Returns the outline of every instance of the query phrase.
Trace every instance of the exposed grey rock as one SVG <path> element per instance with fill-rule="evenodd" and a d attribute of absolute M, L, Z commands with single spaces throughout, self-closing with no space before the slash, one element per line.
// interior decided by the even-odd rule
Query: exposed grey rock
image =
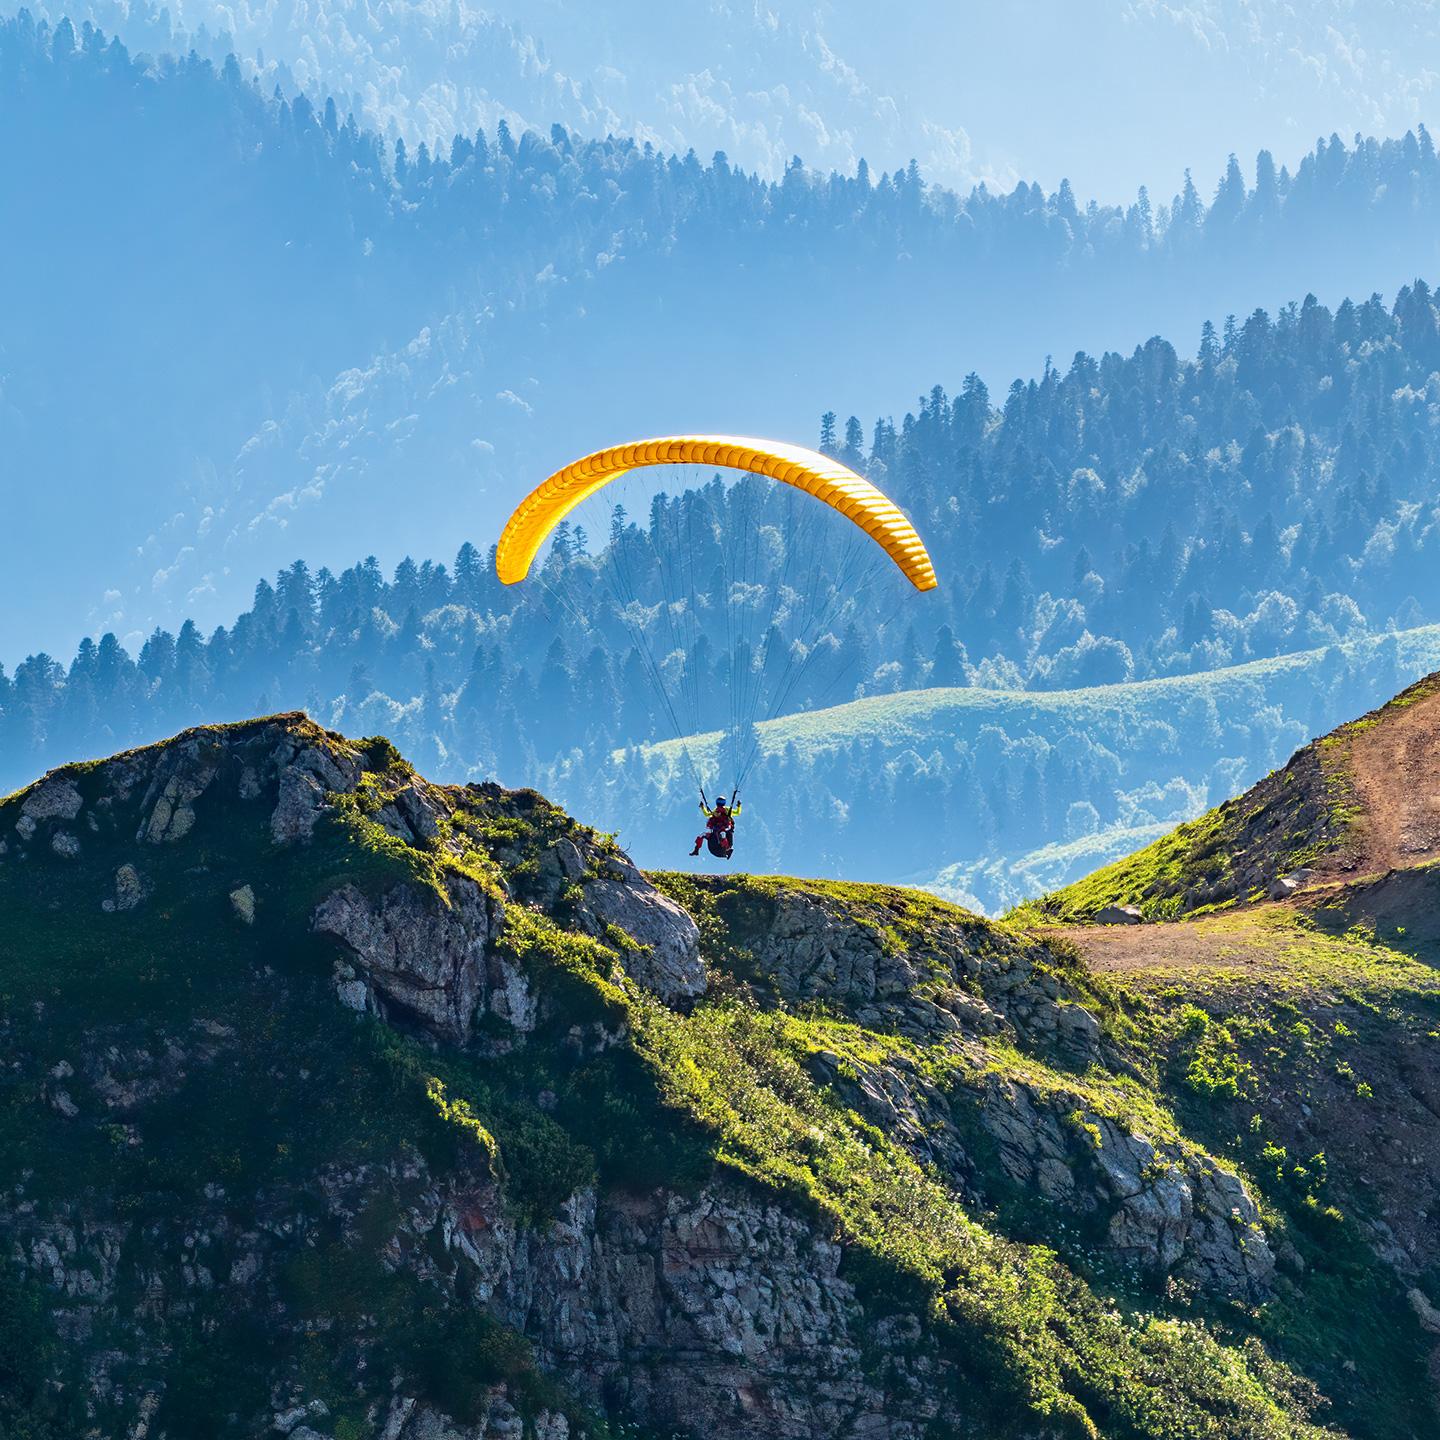
<path fill-rule="evenodd" d="M 414 1399 L 403 1397 L 394 1401 L 380 1440 L 570 1440 L 572 1433 L 569 1423 L 563 1415 L 546 1410 L 524 1417 L 510 1400 L 502 1384 L 492 1387 L 483 1405 L 484 1414 L 473 1424 L 461 1425 L 429 1408 L 418 1405 Z"/>
<path fill-rule="evenodd" d="M 1140 909 L 1132 905 L 1107 905 L 1097 912 L 1094 918 L 1097 923 L 1107 925 L 1144 923 L 1144 916 Z"/>
<path fill-rule="evenodd" d="M 73 780 L 65 776 L 54 776 L 43 780 L 28 792 L 21 806 L 21 815 L 37 822 L 52 820 L 73 821 L 79 814 L 83 804 L 82 798 Z"/>
<path fill-rule="evenodd" d="M 200 738 L 194 737 L 166 752 L 152 780 L 142 808 L 148 812 L 135 838 L 152 844 L 173 843 L 187 836 L 195 823 L 194 804 L 206 790 L 216 774 L 216 767 L 202 758 Z"/>
<path fill-rule="evenodd" d="M 1297 892 L 1301 887 L 1300 882 L 1292 875 L 1286 875 L 1273 880 L 1268 889 L 1269 898 L 1276 900 L 1283 900 Z"/>
<path fill-rule="evenodd" d="M 117 868 L 114 879 L 115 886 L 114 909 L 121 912 L 132 910 L 141 903 L 145 896 L 145 886 L 138 870 L 133 864 L 125 863 Z"/>
<path fill-rule="evenodd" d="M 570 883 L 578 883 L 584 879 L 587 872 L 586 861 L 579 848 L 571 839 L 562 837 L 555 845 L 554 851 L 564 877 Z"/>
<path fill-rule="evenodd" d="M 375 1010 L 369 982 L 357 975 L 354 967 L 342 960 L 335 963 L 335 987 L 337 997 L 342 1005 L 360 1014 Z"/>
<path fill-rule="evenodd" d="M 287 739 L 276 754 L 279 767 L 277 804 L 271 818 L 271 833 L 277 844 L 290 844 L 310 839 L 317 819 L 330 807 L 329 795 L 336 793 L 349 793 L 356 788 L 363 770 L 359 760 L 347 752 L 316 745 L 302 745 L 297 749 L 293 741 Z"/>
<path fill-rule="evenodd" d="M 841 1268 L 842 1248 L 799 1217 L 727 1183 L 715 1183 L 691 1197 L 661 1192 L 598 1204 L 593 1191 L 577 1192 L 544 1234 L 518 1232 L 492 1192 L 436 1196 L 445 1244 L 471 1267 L 480 1296 L 511 1324 L 526 1316 L 543 1360 L 561 1363 L 581 1390 L 618 1396 L 624 1408 L 660 1432 L 732 1437 L 737 1440 L 806 1440 L 813 1436 L 883 1437 L 887 1440 L 919 1440 L 936 1414 L 938 1388 L 920 1383 L 935 1367 L 914 1318 L 882 1329 L 868 1319 Z M 422 1206 L 409 1222 L 422 1234 L 435 1222 Z M 862 1354 L 887 1374 L 878 1384 Z"/>
<path fill-rule="evenodd" d="M 348 884 L 327 897 L 313 914 L 313 929 L 344 942 L 354 966 L 366 976 L 381 997 L 421 1019 L 437 1033 L 460 1043 L 470 1038 L 476 1010 L 489 989 L 490 966 L 487 948 L 504 914 L 500 902 L 489 898 L 473 881 L 453 876 L 448 885 L 449 907 L 414 884 L 396 885 L 377 901 L 370 900 L 356 887 Z"/>
<path fill-rule="evenodd" d="M 611 925 L 626 933 L 640 948 L 622 948 L 621 963 L 630 977 L 669 1004 L 693 999 L 705 993 L 707 981 L 699 949 L 699 930 L 689 913 L 661 894 L 632 866 L 622 872 L 624 879 L 596 878 L 584 882 L 576 916 L 581 928 L 602 939 Z"/>
<path fill-rule="evenodd" d="M 233 912 L 242 923 L 249 926 L 254 924 L 256 911 L 256 898 L 252 887 L 247 883 L 230 892 L 229 898 Z"/>
<path fill-rule="evenodd" d="M 439 822 L 445 813 L 429 788 L 419 778 L 414 778 L 397 792 L 392 800 L 392 805 L 417 841 L 424 844 L 436 839 L 439 833 Z"/>
<path fill-rule="evenodd" d="M 1406 1292 L 1408 1300 L 1422 1328 L 1431 1335 L 1440 1336 L 1440 1311 L 1433 1306 L 1426 1295 L 1417 1287 L 1411 1287 Z"/>
<path fill-rule="evenodd" d="M 291 1434 L 298 1440 L 302 1440 L 305 1434 L 314 1434 L 314 1430 L 297 1429 L 304 1420 L 328 1416 L 328 1408 L 323 1401 L 317 1399 L 304 1404 L 295 1406 L 276 1415 L 273 1422 L 274 1428 L 286 1434 Z"/>
<path fill-rule="evenodd" d="M 1260 1299 L 1269 1294 L 1276 1268 L 1275 1256 L 1262 1225 L 1258 1207 L 1239 1177 L 1203 1157 L 1191 1157 L 1186 1169 L 1193 1196 L 1193 1221 L 1186 1258 L 1180 1269 L 1209 1293 Z"/>
<path fill-rule="evenodd" d="M 823 1050 L 810 1058 L 810 1068 L 818 1082 L 832 1086 L 842 1101 L 926 1164 L 935 1165 L 952 1185 L 970 1200 L 979 1199 L 970 1186 L 973 1165 L 952 1116 L 949 1099 L 940 1087 L 925 1077 L 907 1054 L 893 1054 L 882 1064 L 871 1064 Z"/>
<path fill-rule="evenodd" d="M 988 1076 L 981 1108 L 981 1122 L 998 1143 L 1001 1166 L 1015 1185 L 1034 1188 L 1056 1204 L 1080 1213 L 1110 1213 L 1106 1246 L 1143 1272 L 1185 1275 L 1211 1294 L 1240 1299 L 1264 1299 L 1274 1277 L 1275 1261 L 1262 1227 L 1258 1207 L 1237 1175 L 1219 1168 L 1210 1157 L 1189 1149 L 1160 1150 L 1143 1135 L 1129 1132 L 1109 1117 L 1087 1113 L 1080 1096 L 1037 1096 L 1020 1080 Z"/>
<path fill-rule="evenodd" d="M 73 859 L 78 857 L 81 851 L 81 847 L 79 839 L 68 831 L 58 830 L 51 837 L 51 851 L 62 858 Z"/>
<path fill-rule="evenodd" d="M 1102 1035 L 1100 1024 L 1090 1011 L 1078 1003 L 1058 1004 L 1055 1011 L 1057 1049 L 1081 1068 L 1099 1055 Z"/>

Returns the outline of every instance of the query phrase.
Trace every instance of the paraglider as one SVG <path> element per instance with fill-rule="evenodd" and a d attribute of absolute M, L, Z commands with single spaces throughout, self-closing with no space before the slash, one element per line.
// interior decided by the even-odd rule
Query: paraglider
<path fill-rule="evenodd" d="M 872 484 L 831 458 L 803 448 L 769 441 L 727 436 L 673 436 L 607 448 L 573 462 L 553 474 L 522 501 L 505 526 L 496 551 L 496 576 L 507 585 L 523 580 L 546 537 L 580 503 L 623 474 L 639 468 L 671 464 L 698 464 L 743 470 L 791 485 L 837 510 L 878 543 L 919 592 L 934 589 L 938 582 L 926 548 L 906 516 Z"/>
<path fill-rule="evenodd" d="M 699 854 L 703 843 L 717 859 L 731 859 L 740 787 L 762 748 L 755 722 L 780 715 L 816 660 L 837 654 L 829 628 L 856 605 L 862 571 L 877 557 L 882 572 L 887 558 L 916 592 L 935 590 L 937 578 L 925 545 L 904 513 L 872 483 L 828 455 L 784 443 L 735 436 L 667 436 L 606 448 L 562 466 L 521 501 L 505 525 L 494 552 L 497 578 L 507 586 L 526 580 L 545 541 L 555 533 L 558 552 L 570 512 L 619 478 L 651 467 L 694 465 L 742 471 L 761 482 L 737 510 L 696 491 L 685 491 L 676 523 L 653 509 L 649 544 L 659 588 L 637 585 L 632 556 L 648 542 L 616 505 L 609 544 L 599 560 L 578 567 L 580 575 L 606 575 L 612 604 L 598 615 L 590 590 L 566 595 L 550 561 L 539 576 L 583 627 L 619 622 L 629 631 L 639 663 L 700 792 L 706 826 L 691 853 Z M 730 709 L 721 737 L 730 745 L 734 784 L 728 805 L 722 795 L 711 808 L 689 745 L 698 737 L 711 744 L 717 699 Z M 808 548 L 807 504 L 779 503 L 780 486 L 792 497 L 809 496 L 846 522 L 838 528 L 856 539 L 854 547 L 840 535 Z M 705 645 L 725 650 L 717 671 L 726 677 L 721 695 L 705 688 Z M 778 524 L 775 504 L 762 511 L 758 502 L 773 489 L 762 482 L 776 481 L 776 502 L 788 517 Z M 723 629 L 713 642 L 706 637 L 706 624 Z M 781 559 L 767 558 L 778 543 Z"/>
<path fill-rule="evenodd" d="M 708 806 L 702 790 L 700 808 L 706 819 L 706 829 L 695 840 L 690 856 L 698 856 L 703 842 L 708 845 L 709 852 L 718 858 L 729 859 L 733 853 L 735 820 L 740 815 L 741 807 L 737 799 L 732 798 L 732 803 L 727 805 L 725 795 L 719 795 L 713 808 Z"/>

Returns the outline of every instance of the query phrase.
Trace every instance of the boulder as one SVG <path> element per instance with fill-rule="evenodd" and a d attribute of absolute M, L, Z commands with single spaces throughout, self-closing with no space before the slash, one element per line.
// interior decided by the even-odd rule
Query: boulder
<path fill-rule="evenodd" d="M 632 979 L 671 1006 L 704 995 L 708 982 L 699 950 L 699 928 L 687 911 L 655 889 L 634 867 L 620 871 L 624 878 L 593 878 L 584 883 L 576 917 L 582 929 L 601 939 L 612 926 L 626 933 L 636 945 L 622 948 L 621 963 Z"/>
<path fill-rule="evenodd" d="M 82 798 L 73 781 L 63 776 L 53 776 L 42 781 L 29 792 L 21 806 L 21 815 L 35 822 L 55 819 L 67 821 L 75 820 L 82 806 Z"/>
<path fill-rule="evenodd" d="M 229 896 L 233 912 L 242 923 L 248 926 L 254 924 L 256 909 L 256 899 L 251 885 L 245 884 L 232 891 Z"/>
<path fill-rule="evenodd" d="M 1104 907 L 1095 914 L 1095 923 L 1107 925 L 1124 925 L 1144 923 L 1145 918 L 1138 906 L 1112 904 Z"/>

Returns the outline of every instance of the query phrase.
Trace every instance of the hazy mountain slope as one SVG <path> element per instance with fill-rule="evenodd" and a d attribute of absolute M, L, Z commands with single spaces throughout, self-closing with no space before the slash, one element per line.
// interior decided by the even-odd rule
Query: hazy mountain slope
<path fill-rule="evenodd" d="M 1440 168 L 1425 134 L 1387 145 L 1328 143 L 1290 176 L 1265 169 L 1253 191 L 1235 170 L 1209 211 L 1192 188 L 1171 207 L 1092 208 L 1026 184 L 1003 196 L 927 189 L 919 171 L 889 179 L 824 177 L 793 168 L 771 186 L 720 168 L 568 136 L 471 139 L 403 157 L 320 104 L 267 102 L 239 76 L 194 61 L 141 64 L 98 35 L 16 21 L 0 34 L 5 129 L 50 142 L 11 149 L 0 173 L 10 203 L 37 223 L 6 229 L 3 245 L 4 436 L 8 465 L 26 479 L 16 509 L 34 543 L 17 552 L 17 584 L 45 584 L 44 633 L 0 632 L 0 648 L 67 650 L 84 631 L 139 636 L 189 610 L 207 627 L 232 617 L 253 576 L 304 555 L 335 567 L 373 547 L 388 566 L 408 550 L 434 554 L 496 527 L 506 504 L 555 463 L 622 433 L 708 427 L 803 435 L 820 411 L 890 411 L 925 378 L 979 368 L 1000 376 L 1041 371 L 1045 354 L 1134 344 L 1159 328 L 1193 336 L 1203 320 L 1310 289 L 1323 298 L 1401 284 L 1434 257 Z M 40 284 L 59 258 L 63 273 L 90 283 Z M 102 523 L 71 534 L 77 505 Z M 101 556 L 87 536 L 113 539 Z"/>
<path fill-rule="evenodd" d="M 265 78 L 341 97 L 363 118 L 416 144 L 507 119 L 544 130 L 557 121 L 591 134 L 628 133 L 670 149 L 727 150 L 735 162 L 777 176 L 796 152 L 818 165 L 850 169 L 861 154 L 882 169 L 916 158 L 942 184 L 1035 177 L 1050 189 L 1066 176 L 1081 190 L 1111 201 L 1132 196 L 1139 185 L 1174 190 L 1186 164 L 1198 174 L 1218 173 L 1228 152 L 1270 147 L 1292 164 L 1319 134 L 1396 133 L 1425 118 L 1434 83 L 1423 61 L 1436 39 L 1434 13 L 1422 0 L 1358 7 L 1335 0 L 1298 7 L 1281 3 L 1061 4 L 1040 0 L 1002 7 L 908 7 L 883 16 L 854 0 L 773 0 L 770 4 L 585 5 L 569 0 L 501 0 L 484 8 L 417 3 L 370 9 L 353 3 L 236 5 L 190 0 L 164 7 L 96 0 L 64 9 L 51 0 L 39 12 L 91 20 L 146 51 L 198 51 L 219 62 L 230 47 L 252 62 L 263 53 Z"/>
<path fill-rule="evenodd" d="M 1189 1032 L 1138 1027 L 1066 955 L 913 892 L 771 879 L 643 878 L 620 853 L 529 792 L 430 787 L 381 740 L 352 744 L 291 716 L 190 733 L 162 746 L 55 773 L 0 805 L 5 1197 L 6 1421 L 29 1435 L 251 1433 L 423 1437 L 448 1417 L 466 1440 L 522 1423 L 558 1440 L 637 1420 L 665 1434 L 852 1435 L 1320 1437 L 1306 1417 L 1329 1395 L 1328 1421 L 1356 1437 L 1391 1437 L 1429 1424 L 1422 1331 L 1393 1271 L 1365 1250 L 1365 1228 L 1331 1217 L 1308 1230 L 1303 1206 L 1264 1178 L 1265 1210 L 1241 1170 L 1197 1146 L 1177 1118 L 1166 1049 Z M 1367 1339 L 1312 1323 L 1342 1307 Z"/>
<path fill-rule="evenodd" d="M 1055 692 L 930 689 L 869 698 L 759 726 L 762 759 L 748 784 L 749 806 L 742 837 L 747 864 L 825 874 L 862 873 L 923 883 L 994 912 L 1085 871 L 1136 828 L 1191 818 L 1215 800 L 1278 767 L 1298 745 L 1440 663 L 1440 631 L 1427 629 L 1183 677 Z M 590 805 L 606 828 L 620 830 L 645 863 L 664 863 L 677 835 L 685 835 L 694 800 L 672 744 L 627 757 L 602 788 L 596 767 L 577 765 L 556 776 L 556 793 Z M 710 774 L 719 737 L 692 741 L 695 755 Z M 1072 851 L 1028 859 L 1029 852 L 1068 844 Z"/>

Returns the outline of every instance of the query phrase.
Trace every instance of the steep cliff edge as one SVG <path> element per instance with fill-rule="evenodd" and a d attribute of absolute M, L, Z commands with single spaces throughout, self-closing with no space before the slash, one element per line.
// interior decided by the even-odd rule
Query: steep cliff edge
<path fill-rule="evenodd" d="M 1055 937 L 996 926 L 910 891 L 753 877 L 642 876 L 616 847 L 531 793 L 428 785 L 382 740 L 352 742 L 286 715 L 217 729 L 52 775 L 0 804 L 0 1251 L 0 1434 L 186 1437 L 197 1434 L 431 1440 L 618 1435 L 776 1437 L 1313 1436 L 1332 1423 L 1361 1436 L 1429 1422 L 1428 1397 L 1344 1368 L 1341 1339 L 1304 1330 L 1309 1278 L 1292 1219 L 1262 1194 L 1244 1162 L 1196 1138 L 1147 1019 Z M 1424 1350 L 1420 1312 L 1394 1340 L 1397 1367 Z M 1399 1283 L 1357 1261 L 1354 1294 Z"/>

